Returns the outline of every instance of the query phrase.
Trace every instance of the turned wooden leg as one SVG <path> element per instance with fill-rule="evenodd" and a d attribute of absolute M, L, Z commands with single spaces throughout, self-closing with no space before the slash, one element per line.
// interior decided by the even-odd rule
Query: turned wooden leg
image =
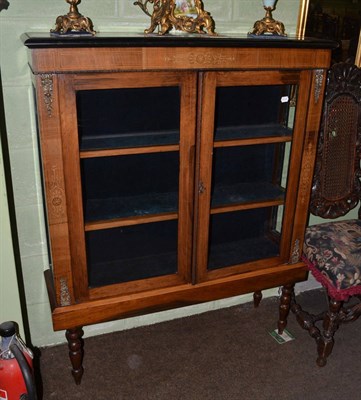
<path fill-rule="evenodd" d="M 82 337 L 84 333 L 81 326 L 76 328 L 66 330 L 66 338 L 68 342 L 69 354 L 70 359 L 72 366 L 72 374 L 76 384 L 80 385 L 84 369 L 82 365 L 83 357 L 83 342 Z"/>
<path fill-rule="evenodd" d="M 282 334 L 287 325 L 287 319 L 290 309 L 291 305 L 291 301 L 294 293 L 294 284 L 290 284 L 283 286 L 282 291 L 282 293 L 280 299 L 279 310 L 278 331 L 279 334 Z"/>
<path fill-rule="evenodd" d="M 254 306 L 256 309 L 259 305 L 261 301 L 263 296 L 262 295 L 262 291 L 256 291 L 257 292 L 254 292 L 253 296 L 254 302 Z"/>
<path fill-rule="evenodd" d="M 338 315 L 343 303 L 342 301 L 338 301 L 330 298 L 329 303 L 329 309 L 324 318 L 323 325 L 323 332 L 321 336 L 318 341 L 318 347 L 317 345 L 318 353 L 317 364 L 321 367 L 326 365 L 327 361 L 327 357 L 331 354 L 334 344 L 334 333 L 338 330 L 339 322 Z"/>

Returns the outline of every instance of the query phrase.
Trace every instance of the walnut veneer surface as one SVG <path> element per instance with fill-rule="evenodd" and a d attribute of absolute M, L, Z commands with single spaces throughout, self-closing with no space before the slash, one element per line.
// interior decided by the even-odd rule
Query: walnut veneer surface
<path fill-rule="evenodd" d="M 259 294 L 261 290 L 305 280 L 308 272 L 300 258 L 301 246 L 308 215 L 308 207 L 326 74 L 330 62 L 334 42 L 311 39 L 270 39 L 239 37 L 174 35 L 160 36 L 101 34 L 94 36 L 63 37 L 32 33 L 23 35 L 24 44 L 29 48 L 29 64 L 32 71 L 36 95 L 48 222 L 53 267 L 46 272 L 55 330 L 66 329 L 75 379 L 79 384 L 82 373 L 82 326 L 127 316 L 218 299 L 255 291 Z M 179 139 L 162 144 L 154 143 L 138 146 L 115 145 L 108 148 L 83 148 L 79 136 L 82 127 L 79 121 L 79 97 L 95 90 L 112 94 L 124 89 L 138 90 L 146 96 L 146 91 L 175 87 L 179 94 Z M 179 158 L 178 207 L 164 211 L 88 221 L 84 217 L 84 169 L 90 164 L 107 159 L 124 161 L 128 157 L 138 157 L 157 163 L 166 154 L 176 154 Z M 89 285 L 89 256 L 87 248 L 92 232 L 115 232 L 152 224 L 163 224 L 171 228 L 173 220 L 177 225 L 176 271 L 99 285 Z M 259 246 L 259 256 L 253 254 L 250 261 L 234 262 L 218 268 L 223 259 L 214 259 L 215 267 L 207 263 L 213 256 L 212 240 L 223 246 L 223 237 L 232 236 L 232 229 L 236 229 L 231 219 L 227 221 L 233 228 L 224 232 L 221 239 L 212 237 L 212 227 L 226 215 L 259 215 L 264 210 L 278 210 L 283 209 L 282 228 L 270 230 L 266 239 L 277 248 Z M 214 181 L 220 175 L 214 172 L 215 156 L 227 165 L 227 152 L 240 159 L 250 151 L 255 151 L 254 158 L 261 157 L 258 149 L 274 149 L 274 177 L 266 178 L 273 182 L 281 179 L 283 153 L 286 145 L 290 146 L 287 183 L 279 194 L 267 194 L 267 185 L 253 184 L 233 186 L 232 201 L 222 204 L 212 191 Z M 261 115 L 270 105 L 267 101 L 267 94 L 285 88 L 292 94 L 281 97 L 287 106 L 279 105 L 280 113 L 288 118 L 290 97 L 295 96 L 297 105 L 292 127 L 262 134 L 257 126 L 248 134 L 223 136 L 229 127 L 217 127 L 223 109 L 214 98 L 233 87 L 243 107 L 250 107 L 250 114 Z M 236 188 L 254 187 L 255 194 L 246 201 L 237 200 Z M 166 119 L 160 103 L 157 111 L 159 119 Z M 250 249 L 254 243 L 242 235 L 241 239 Z M 246 221 L 245 232 L 253 225 L 251 219 Z M 247 98 L 252 96 L 256 106 L 250 106 Z M 126 171 L 128 175 L 135 169 L 136 163 Z M 232 107 L 232 101 L 227 100 L 225 108 Z"/>

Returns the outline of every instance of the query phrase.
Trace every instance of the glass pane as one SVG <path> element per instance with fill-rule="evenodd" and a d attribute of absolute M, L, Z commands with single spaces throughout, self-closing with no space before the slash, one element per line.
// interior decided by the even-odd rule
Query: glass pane
<path fill-rule="evenodd" d="M 268 86 L 254 86 L 218 87 L 216 91 L 215 135 L 215 141 L 234 139 L 242 139 L 256 137 L 279 136 L 284 136 L 292 134 L 291 124 L 289 122 L 289 112 L 291 97 L 295 99 L 297 87 L 292 85 L 270 85 Z"/>
<path fill-rule="evenodd" d="M 287 177 L 287 170 L 288 160 L 285 160 L 285 154 L 289 155 L 290 144 L 280 143 L 274 144 L 264 144 L 247 146 L 227 147 L 223 147 L 214 149 L 213 161 L 211 203 L 212 207 L 223 205 L 252 202 L 276 200 L 283 201 L 284 197 Z"/>
<path fill-rule="evenodd" d="M 171 144 L 179 144 L 180 112 L 180 92 L 178 87 L 157 87 L 155 88 L 131 88 L 100 90 L 90 90 L 78 91 L 76 96 L 77 106 L 80 150 L 115 148 Z"/>
<path fill-rule="evenodd" d="M 212 270 L 220 268 L 272 257 L 279 255 L 279 248 L 280 232 L 276 231 L 278 207 L 266 207 L 256 209 L 211 215 L 210 224 L 210 235 L 208 269 Z M 279 214 L 278 218 L 283 218 Z"/>
<path fill-rule="evenodd" d="M 176 212 L 178 208 L 179 162 L 179 152 L 166 152 L 164 153 L 157 153 L 82 159 L 81 164 L 84 214 L 86 222 L 123 217 L 138 216 L 168 212 Z"/>
<path fill-rule="evenodd" d="M 117 283 L 125 282 L 177 273 L 177 236 L 178 222 L 175 220 L 119 228 L 86 232 L 86 241 L 89 284 L 90 287 L 95 287 Z"/>

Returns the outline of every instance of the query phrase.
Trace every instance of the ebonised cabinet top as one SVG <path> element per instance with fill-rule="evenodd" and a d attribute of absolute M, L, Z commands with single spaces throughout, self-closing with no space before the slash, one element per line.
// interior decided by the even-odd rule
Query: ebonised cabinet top
<path fill-rule="evenodd" d="M 107 47 L 233 47 L 256 48 L 268 47 L 269 48 L 299 48 L 334 49 L 338 47 L 338 43 L 330 40 L 315 38 L 307 38 L 299 39 L 295 37 L 280 37 L 274 36 L 250 37 L 246 35 L 220 35 L 212 36 L 208 35 L 176 33 L 174 34 L 161 35 L 153 34 L 147 35 L 140 33 L 98 33 L 94 36 L 83 34 L 71 35 L 67 34 L 63 35 L 54 35 L 46 32 L 40 33 L 24 33 L 21 37 L 25 45 L 29 48 L 52 48 Z"/>

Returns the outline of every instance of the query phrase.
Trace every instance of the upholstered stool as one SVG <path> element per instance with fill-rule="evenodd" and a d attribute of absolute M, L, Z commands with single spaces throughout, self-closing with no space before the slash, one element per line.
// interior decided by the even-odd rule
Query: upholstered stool
<path fill-rule="evenodd" d="M 304 244 L 304 254 L 303 258 L 313 275 L 327 290 L 328 294 L 332 299 L 340 301 L 348 300 L 350 296 L 361 294 L 361 220 L 354 220 L 325 223 L 311 226 L 307 229 Z"/>

